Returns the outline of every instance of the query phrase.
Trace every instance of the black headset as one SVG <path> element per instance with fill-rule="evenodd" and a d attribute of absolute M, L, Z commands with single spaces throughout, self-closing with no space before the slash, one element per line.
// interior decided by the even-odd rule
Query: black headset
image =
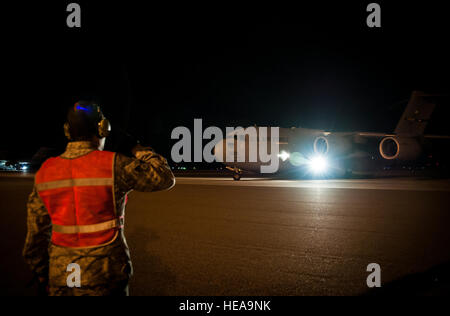
<path fill-rule="evenodd" d="M 74 106 L 74 111 L 77 112 L 81 111 L 86 112 L 91 115 L 93 114 L 98 115 L 100 119 L 97 124 L 96 136 L 100 138 L 109 137 L 111 130 L 111 125 L 109 121 L 103 114 L 101 110 L 99 105 L 93 103 L 85 105 L 78 102 Z M 67 138 L 71 140 L 70 130 L 70 126 L 67 121 L 64 125 L 64 133 Z"/>

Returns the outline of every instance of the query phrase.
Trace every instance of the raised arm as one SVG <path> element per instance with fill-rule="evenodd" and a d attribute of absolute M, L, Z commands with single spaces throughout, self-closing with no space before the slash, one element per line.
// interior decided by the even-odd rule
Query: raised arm
<path fill-rule="evenodd" d="M 116 167 L 115 165 L 116 178 L 120 187 L 126 188 L 125 191 L 134 190 L 142 192 L 149 192 L 165 190 L 172 188 L 175 184 L 175 178 L 165 158 L 157 154 L 147 147 L 138 146 L 132 151 L 136 158 L 130 158 L 120 154 L 116 154 Z"/>

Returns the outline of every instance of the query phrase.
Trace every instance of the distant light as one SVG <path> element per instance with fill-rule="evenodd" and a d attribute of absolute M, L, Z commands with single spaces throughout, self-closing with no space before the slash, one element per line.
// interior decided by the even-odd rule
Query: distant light
<path fill-rule="evenodd" d="M 311 171 L 316 174 L 321 174 L 327 171 L 328 165 L 327 161 L 324 157 L 320 156 L 316 156 L 311 159 L 310 158 L 309 166 Z"/>
<path fill-rule="evenodd" d="M 278 153 L 278 157 L 283 161 L 285 161 L 290 158 L 290 154 L 288 152 L 284 151 L 282 151 L 279 155 Z"/>

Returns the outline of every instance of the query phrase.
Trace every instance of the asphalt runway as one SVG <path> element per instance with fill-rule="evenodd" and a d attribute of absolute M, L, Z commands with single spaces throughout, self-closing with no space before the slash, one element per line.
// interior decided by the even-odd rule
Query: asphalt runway
<path fill-rule="evenodd" d="M 238 182 L 222 178 L 178 178 L 176 187 L 168 192 L 148 193 L 133 192 L 130 196 L 126 219 L 126 234 L 132 253 L 135 273 L 131 285 L 131 295 L 357 295 L 369 293 L 366 283 L 368 263 L 378 263 L 381 267 L 382 288 L 393 289 L 390 294 L 404 294 L 413 290 L 415 294 L 450 294 L 447 282 L 442 284 L 441 279 L 450 268 L 450 180 L 407 179 L 339 180 L 286 180 L 244 179 Z M 25 219 L 26 213 L 25 204 L 33 183 L 31 178 L 10 178 L 0 178 L 1 231 L 4 237 L 0 242 L 2 255 L 1 264 L 3 275 L 0 282 L 1 294 L 33 294 L 34 289 L 24 287 L 31 276 L 20 257 L 26 231 Z M 428 285 L 429 277 L 437 284 Z"/>

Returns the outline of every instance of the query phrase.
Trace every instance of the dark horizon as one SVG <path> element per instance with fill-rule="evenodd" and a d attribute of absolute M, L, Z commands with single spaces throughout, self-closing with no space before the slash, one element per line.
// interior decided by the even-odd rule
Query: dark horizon
<path fill-rule="evenodd" d="M 47 4 L 11 10 L 16 33 L 7 35 L 7 58 L 4 65 L 7 82 L 5 92 L 7 103 L 2 112 L 0 149 L 31 156 L 40 146 L 63 148 L 65 141 L 62 129 L 67 107 L 81 99 L 93 99 L 99 102 L 114 128 L 125 130 L 165 155 L 170 154 L 170 131 L 177 126 L 192 126 L 194 118 L 202 118 L 205 126 L 248 126 L 252 125 L 289 127 L 296 126 L 337 131 L 367 131 L 392 132 L 412 91 L 418 90 L 449 95 L 449 49 L 446 43 L 446 11 L 433 4 L 410 4 L 406 7 L 382 1 L 382 29 L 370 29 L 365 25 L 367 1 L 357 4 L 345 3 L 295 7 L 189 6 L 171 7 L 116 4 L 106 7 L 79 0 L 82 7 L 82 28 L 78 30 L 68 29 L 65 24 L 67 2 L 54 7 Z M 428 132 L 440 134 L 450 133 L 445 118 L 449 116 L 448 98 L 444 98 L 434 115 Z"/>

